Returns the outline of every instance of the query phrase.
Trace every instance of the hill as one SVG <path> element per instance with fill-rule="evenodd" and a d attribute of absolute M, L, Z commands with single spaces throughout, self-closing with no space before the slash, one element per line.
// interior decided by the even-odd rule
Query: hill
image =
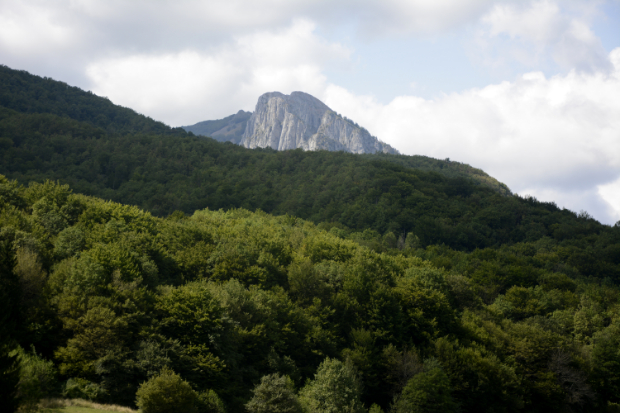
<path fill-rule="evenodd" d="M 620 289 L 585 278 L 571 263 L 567 250 L 547 240 L 470 253 L 407 246 L 378 253 L 294 217 L 244 211 L 197 211 L 190 217 L 178 213 L 164 220 L 136 208 L 72 193 L 68 187 L 49 182 L 22 187 L 0 176 L 0 244 L 3 263 L 11 259 L 23 293 L 10 296 L 3 305 L 15 305 L 22 320 L 11 334 L 26 350 L 34 345 L 37 351 L 27 360 L 51 359 L 59 374 L 55 376 L 75 394 L 101 401 L 132 406 L 139 383 L 154 377 L 165 365 L 181 375 L 198 392 L 215 391 L 233 411 L 241 411 L 261 377 L 270 374 L 289 374 L 296 388 L 303 387 L 327 358 L 350 359 L 365 388 L 357 396 L 367 407 L 375 403 L 386 409 L 411 377 L 439 364 L 449 380 L 446 385 L 463 412 L 498 411 L 558 412 L 580 408 L 590 412 L 619 400 L 615 385 L 620 372 L 612 367 L 617 355 Z"/>
<path fill-rule="evenodd" d="M 173 129 L 162 123 L 137 113 L 131 109 L 125 108 L 115 105 L 108 99 L 52 79 L 32 75 L 25 71 L 14 70 L 0 64 L 0 106 L 26 114 L 51 114 L 76 120 L 101 128 L 108 133 L 123 134 L 131 133 L 184 134 L 181 128 Z"/>
<path fill-rule="evenodd" d="M 149 123 L 148 119 L 122 108 L 113 109 L 128 115 L 131 122 L 117 126 L 112 120 L 105 129 L 88 120 L 82 121 L 49 113 L 24 113 L 5 108 L 0 110 L 0 173 L 24 183 L 51 179 L 70 184 L 77 192 L 140 206 L 159 216 L 166 216 L 177 210 L 189 214 L 196 210 L 241 208 L 295 216 L 350 234 L 373 230 L 366 238 L 389 235 L 402 244 L 410 233 L 421 247 L 441 244 L 462 251 L 541 240 L 546 237 L 573 249 L 571 260 L 587 275 L 620 280 L 620 256 L 612 228 L 549 203 L 509 195 L 507 188 L 480 171 L 456 162 L 434 160 L 429 158 L 387 155 L 357 155 L 340 152 L 274 151 L 270 149 L 251 150 L 235 145 L 197 137 L 153 123 L 166 130 L 161 134 L 144 133 L 139 126 L 134 133 L 129 125 L 142 125 L 138 120 Z M 74 107 L 80 110 L 109 101 L 92 95 L 76 92 L 81 97 Z M 57 108 L 44 99 L 53 111 L 60 112 L 72 102 L 67 101 Z M 32 75 L 32 84 L 43 82 Z M 51 79 L 41 83 L 58 86 Z M 29 79 L 24 73 L 19 72 L 20 79 Z M 108 130 L 124 130 L 119 134 Z M 36 87 L 24 86 L 27 91 Z"/>

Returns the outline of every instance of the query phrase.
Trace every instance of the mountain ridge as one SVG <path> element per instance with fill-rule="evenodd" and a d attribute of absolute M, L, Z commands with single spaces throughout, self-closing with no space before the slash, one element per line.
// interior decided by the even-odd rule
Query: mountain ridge
<path fill-rule="evenodd" d="M 268 147 L 279 151 L 292 149 L 341 151 L 359 154 L 386 153 L 391 154 L 400 154 L 396 149 L 374 137 L 364 128 L 352 121 L 338 114 L 318 99 L 304 92 L 295 91 L 288 95 L 278 92 L 267 92 L 259 97 L 254 111 L 246 120 L 247 112 L 242 111 L 220 120 L 206 121 L 183 127 L 186 131 L 213 138 L 220 141 L 229 141 L 251 149 Z M 245 126 L 241 139 L 239 139 L 238 131 Z"/>
<path fill-rule="evenodd" d="M 240 143 L 248 121 L 252 113 L 241 110 L 239 110 L 236 114 L 228 116 L 222 119 L 214 120 L 208 120 L 196 123 L 196 124 L 181 127 L 186 131 L 201 136 L 208 136 L 220 142 L 231 142 L 236 144 Z"/>

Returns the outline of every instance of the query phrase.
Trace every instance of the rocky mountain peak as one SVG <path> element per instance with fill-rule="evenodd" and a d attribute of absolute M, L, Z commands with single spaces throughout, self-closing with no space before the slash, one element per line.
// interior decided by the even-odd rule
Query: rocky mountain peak
<path fill-rule="evenodd" d="M 292 92 L 289 96 L 278 92 L 269 92 L 260 96 L 255 109 L 246 126 L 240 145 L 250 148 L 264 147 L 270 147 L 276 150 L 286 150 L 291 149 L 345 151 L 355 153 L 370 153 L 381 152 L 398 154 L 396 150 L 387 144 L 380 141 L 365 129 L 339 115 L 315 97 L 303 92 Z"/>

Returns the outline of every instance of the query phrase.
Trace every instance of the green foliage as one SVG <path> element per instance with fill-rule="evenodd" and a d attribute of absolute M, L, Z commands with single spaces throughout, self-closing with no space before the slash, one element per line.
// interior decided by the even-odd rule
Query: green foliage
<path fill-rule="evenodd" d="M 383 413 L 383 411 L 379 405 L 375 404 L 373 404 L 368 411 L 370 413 Z"/>
<path fill-rule="evenodd" d="M 104 396 L 105 392 L 99 385 L 82 378 L 69 378 L 65 384 L 62 394 L 65 398 L 92 400 L 96 400 L 100 399 Z"/>
<path fill-rule="evenodd" d="M 616 331 L 620 293 L 613 282 L 589 276 L 571 263 L 573 250 L 553 238 L 464 252 L 445 245 L 422 248 L 400 236 L 392 249 L 394 239 L 369 228 L 356 233 L 337 223 L 317 225 L 289 215 L 277 216 L 240 209 L 225 211 L 200 210 L 189 216 L 178 213 L 163 220 L 136 208 L 73 193 L 66 186 L 49 181 L 24 187 L 0 178 L 6 199 L 0 207 L 0 237 L 3 241 L 3 310 L 5 354 L 19 342 L 24 349 L 34 344 L 43 359 L 53 360 L 67 395 L 132 406 L 140 383 L 154 381 L 162 370 L 170 369 L 195 392 L 195 410 L 222 412 L 224 401 L 231 411 L 243 411 L 261 377 L 289 376 L 295 385 L 307 384 L 300 393 L 300 403 L 310 409 L 362 411 L 364 405 L 385 410 L 411 379 L 423 373 L 422 359 L 436 356 L 449 380 L 450 394 L 463 411 L 586 411 L 615 402 Z M 613 260 L 614 228 L 602 244 L 595 235 L 586 240 Z M 17 372 L 15 359 L 0 358 L 7 372 Z"/>
<path fill-rule="evenodd" d="M 27 409 L 31 409 L 43 398 L 48 398 L 54 396 L 57 392 L 57 383 L 55 367 L 53 361 L 47 361 L 43 359 L 33 351 L 31 354 L 18 347 L 17 351 L 20 367 L 18 389 L 17 396 L 20 401 Z"/>
<path fill-rule="evenodd" d="M 327 358 L 321 363 L 313 380 L 308 383 L 300 392 L 300 399 L 305 410 L 309 412 L 325 413 L 348 412 L 363 412 L 364 408 L 360 400 L 362 393 L 362 385 L 354 366 L 349 362 L 344 363 L 336 359 Z"/>
<path fill-rule="evenodd" d="M 491 354 L 482 347 L 478 346 L 466 347 L 442 338 L 435 342 L 435 353 L 439 360 L 445 368 L 445 373 L 452 383 L 450 391 L 461 403 L 464 411 L 507 412 L 517 411 L 523 407 L 523 402 L 520 395 L 519 380 L 513 368 L 500 361 L 495 354 Z"/>
<path fill-rule="evenodd" d="M 101 128 L 107 131 L 120 133 L 135 132 L 170 133 L 170 128 L 159 122 L 138 114 L 132 110 L 114 105 L 107 99 L 54 80 L 32 75 L 24 71 L 13 70 L 0 64 L 0 105 L 24 113 L 52 113 L 60 116 L 64 115 L 74 119 L 87 122 L 94 127 Z M 178 133 L 183 132 L 174 130 Z"/>
<path fill-rule="evenodd" d="M 397 413 L 419 412 L 420 413 L 443 413 L 458 412 L 458 406 L 451 395 L 450 381 L 447 376 L 438 363 L 431 362 L 424 363 L 429 365 L 423 372 L 419 373 L 409 380 L 402 393 L 395 404 L 393 411 Z"/>
<path fill-rule="evenodd" d="M 224 403 L 220 398 L 214 390 L 208 390 L 198 393 L 198 413 L 226 413 L 226 409 Z"/>
<path fill-rule="evenodd" d="M 20 369 L 20 361 L 14 349 L 16 342 L 21 316 L 19 309 L 19 298 L 21 294 L 19 280 L 14 271 L 15 263 L 15 258 L 11 250 L 8 240 L 0 238 L 0 405 L 4 406 L 7 412 L 14 412 L 18 406 L 17 393 Z M 0 178 L 0 185 L 3 179 Z"/>
<path fill-rule="evenodd" d="M 609 326 L 595 335 L 595 345 L 592 352 L 593 374 L 593 385 L 600 395 L 603 400 L 607 400 L 613 403 L 620 403 L 620 327 L 616 323 Z"/>
<path fill-rule="evenodd" d="M 612 410 L 618 404 L 620 272 L 620 226 L 604 226 L 585 214 L 576 215 L 553 204 L 511 195 L 505 186 L 467 165 L 421 157 L 294 151 L 251 150 L 186 134 L 63 83 L 0 67 L 0 171 L 27 184 L 0 178 L 0 404 L 14 410 L 20 362 L 11 352 L 18 345 L 40 351 L 28 364 L 49 372 L 51 359 L 68 395 L 133 406 L 137 389 L 171 385 L 191 401 L 189 410 L 223 412 L 224 400 L 231 411 L 243 411 L 261 377 L 289 377 L 297 385 L 307 382 L 300 395 L 306 408 L 315 411 L 362 411 L 364 402 L 374 412 L 386 410 L 396 394 L 423 404 L 439 389 L 449 411 L 449 395 L 464 412 L 536 412 Z M 74 193 L 70 189 L 138 206 L 129 206 Z M 428 357 L 436 357 L 443 368 L 435 370 Z"/>
<path fill-rule="evenodd" d="M 69 257 L 74 255 L 82 249 L 85 245 L 85 237 L 83 231 L 77 227 L 68 227 L 59 233 L 54 245 L 56 254 L 63 258 Z"/>
<path fill-rule="evenodd" d="M 0 348 L 0 405 L 9 413 L 15 412 L 17 410 L 19 401 L 17 395 L 20 367 L 17 355 L 7 344 L 3 344 Z"/>
<path fill-rule="evenodd" d="M 141 384 L 136 394 L 136 403 L 143 413 L 166 413 L 174 411 L 193 413 L 198 411 L 198 396 L 188 383 L 182 379 L 179 375 L 168 369 L 163 369 L 160 374 Z"/>
<path fill-rule="evenodd" d="M 67 345 L 57 350 L 56 357 L 61 360 L 60 370 L 62 374 L 92 375 L 95 371 L 95 363 L 110 351 L 122 345 L 124 332 L 127 328 L 126 321 L 118 317 L 112 309 L 97 306 L 89 309 L 84 315 L 77 320 L 74 336 L 68 340 Z"/>
<path fill-rule="evenodd" d="M 578 216 L 553 204 L 511 195 L 507 188 L 483 172 L 463 164 L 424 157 L 376 154 L 360 156 L 337 152 L 320 152 L 252 150 L 189 135 L 112 104 L 107 100 L 54 81 L 2 67 L 0 73 L 2 116 L 0 120 L 0 136 L 6 137 L 0 163 L 0 172 L 24 182 L 57 179 L 81 192 L 140 206 L 162 216 L 178 211 L 190 214 L 199 209 L 242 208 L 291 215 L 331 225 L 343 235 L 378 250 L 401 248 L 412 249 L 443 243 L 454 249 L 467 251 L 504 244 L 532 242 L 549 236 L 562 245 L 570 263 L 585 275 L 618 279 L 620 275 L 617 232 L 585 216 Z M 38 222 L 53 235 L 63 230 L 74 208 L 64 207 L 54 200 L 44 199 L 36 208 Z M 507 267 L 494 281 L 507 277 L 514 283 L 527 287 L 538 274 L 518 273 Z M 267 270 L 254 264 L 251 252 L 239 247 L 249 256 L 246 278 L 264 277 Z M 240 270 L 229 262 L 221 276 L 235 276 Z M 493 277 L 498 268 L 491 266 L 480 271 L 479 277 Z"/>
<path fill-rule="evenodd" d="M 13 344 L 16 338 L 21 316 L 19 307 L 21 294 L 21 288 L 18 276 L 15 272 L 16 261 L 15 256 L 11 248 L 11 244 L 9 240 L 0 238 L 0 345 L 5 346 Z"/>
<path fill-rule="evenodd" d="M 287 376 L 280 376 L 277 374 L 273 374 L 262 377 L 260 382 L 253 390 L 253 396 L 246 405 L 246 410 L 251 413 L 300 413 L 303 411 L 300 403 L 297 398 L 292 380 Z"/>

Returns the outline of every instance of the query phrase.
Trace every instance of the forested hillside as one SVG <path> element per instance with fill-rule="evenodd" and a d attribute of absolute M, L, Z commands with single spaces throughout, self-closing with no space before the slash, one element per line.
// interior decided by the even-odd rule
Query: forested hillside
<path fill-rule="evenodd" d="M 172 129 L 166 125 L 139 114 L 132 110 L 115 105 L 106 98 L 97 96 L 90 92 L 86 92 L 80 89 L 52 79 L 32 75 L 25 71 L 14 70 L 0 64 L 0 106 L 24 113 L 47 113 L 88 123 L 104 130 L 109 133 L 122 134 L 134 133 L 185 134 L 181 128 Z"/>
<path fill-rule="evenodd" d="M 287 151 L 283 152 L 249 150 L 188 135 L 146 118 L 128 109 L 116 107 L 107 100 L 55 81 L 2 67 L 0 79 L 3 85 L 1 102 L 22 112 L 3 107 L 0 111 L 0 172 L 23 183 L 52 179 L 71 184 L 76 191 L 143 207 L 160 217 L 179 209 L 187 214 L 207 206 L 212 209 L 241 207 L 278 214 L 286 213 L 317 222 L 335 222 L 356 230 L 373 229 L 383 234 L 390 231 L 398 235 L 413 231 L 424 245 L 444 243 L 454 248 L 470 250 L 477 248 L 554 236 L 558 226 L 582 226 L 575 214 L 550 205 L 508 196 L 508 189 L 483 172 L 457 162 L 441 161 L 419 156 L 369 155 L 359 156 L 343 153 Z M 579 229 L 580 234 L 597 234 L 606 229 L 592 221 L 586 229 Z M 116 113 L 99 126 L 96 113 Z M 575 238 L 564 229 L 561 238 Z"/>
<path fill-rule="evenodd" d="M 136 113 L 132 110 L 114 105 L 107 99 L 54 80 L 31 75 L 24 71 L 17 71 L 0 65 L 0 108 L 2 108 L 2 119 L 18 114 L 51 114 L 65 118 L 61 127 L 41 128 L 35 131 L 29 130 L 20 131 L 10 130 L 4 131 L 1 136 L 5 138 L 3 146 L 12 145 L 7 139 L 11 139 L 11 134 L 26 135 L 38 132 L 36 144 L 41 137 L 62 134 L 70 136 L 76 132 L 83 138 L 90 133 L 98 137 L 106 137 L 131 134 L 184 135 L 183 129 L 179 128 L 173 129 Z M 481 184 L 494 188 L 503 193 L 509 193 L 507 188 L 482 171 L 457 162 L 447 162 L 421 156 L 392 156 L 376 155 L 377 158 L 419 169 L 434 171 L 450 177 L 465 177 L 473 179 L 477 184 Z M 228 118 L 219 121 L 208 122 L 211 126 L 217 124 L 216 129 L 229 123 Z M 21 125 L 30 124 L 30 119 L 22 119 Z M 247 113 L 234 115 L 230 118 L 247 116 Z M 76 120 L 80 123 L 66 123 L 67 119 Z M 48 122 L 54 122 L 52 117 L 48 117 Z M 60 148 L 56 147 L 48 148 L 55 151 Z"/>
<path fill-rule="evenodd" d="M 290 216 L 279 217 L 240 209 L 224 212 L 201 210 L 188 217 L 178 212 L 163 220 L 135 208 L 71 193 L 68 187 L 48 182 L 24 187 L 0 177 L 0 221 L 3 262 L 14 262 L 11 273 L 22 292 L 7 298 L 21 318 L 9 333 L 23 348 L 32 350 L 25 363 L 46 365 L 46 395 L 66 394 L 132 406 L 140 383 L 158 378 L 163 367 L 174 371 L 187 382 L 206 412 L 220 398 L 229 412 L 243 411 L 244 405 L 278 384 L 276 378 L 287 375 L 290 396 L 311 411 L 338 411 L 319 407 L 326 400 L 343 400 L 360 412 L 376 404 L 371 411 L 413 412 L 421 398 L 441 397 L 446 411 L 479 412 L 526 412 L 606 411 L 609 402 L 620 403 L 620 353 L 619 288 L 604 280 L 584 277 L 570 261 L 570 255 L 550 239 L 464 253 L 436 247 L 421 249 L 409 242 L 400 249 L 385 245 L 383 254 L 317 228 L 313 223 Z"/>
<path fill-rule="evenodd" d="M 259 209 L 277 215 L 288 214 L 339 228 L 346 232 L 372 230 L 384 235 L 390 233 L 403 243 L 406 233 L 414 233 L 420 246 L 444 244 L 452 248 L 465 251 L 550 237 L 573 251 L 571 258 L 587 274 L 619 280 L 620 274 L 620 252 L 610 227 L 602 225 L 584 214 L 580 216 L 551 204 L 504 194 L 464 177 L 453 177 L 387 162 L 373 157 L 331 152 L 252 150 L 197 137 L 136 134 L 128 135 L 109 134 L 87 123 L 48 114 L 21 114 L 4 108 L 0 113 L 0 145 L 2 149 L 0 172 L 23 183 L 51 179 L 70 184 L 78 192 L 139 206 L 163 217 L 177 210 L 188 214 L 207 207 L 214 210 L 234 208 Z"/>

